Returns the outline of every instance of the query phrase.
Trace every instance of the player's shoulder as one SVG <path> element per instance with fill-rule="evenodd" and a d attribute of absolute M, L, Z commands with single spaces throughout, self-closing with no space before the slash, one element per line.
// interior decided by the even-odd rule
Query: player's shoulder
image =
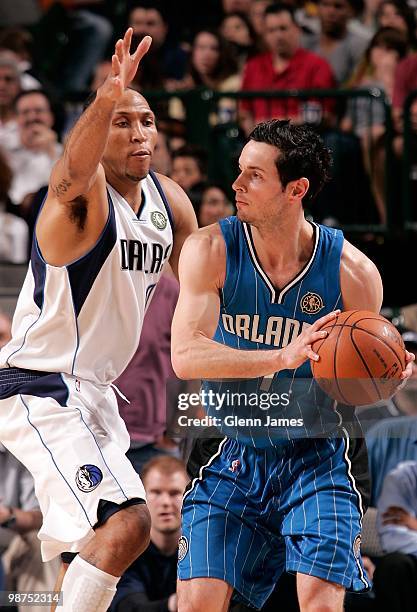
<path fill-rule="evenodd" d="M 213 255 L 225 254 L 225 244 L 222 232 L 219 223 L 215 223 L 199 229 L 191 234 L 187 239 L 184 246 L 191 250 L 194 249 L 198 249 L 195 254 L 201 253 L 205 253 L 207 252 Z"/>
<path fill-rule="evenodd" d="M 379 275 L 379 272 L 374 262 L 360 250 L 351 243 L 345 239 L 344 240 L 341 256 L 341 270 L 352 273 L 365 279 L 369 275 Z"/>
<path fill-rule="evenodd" d="M 154 175 L 161 186 L 169 204 L 174 218 L 174 224 L 176 228 L 184 224 L 192 226 L 195 225 L 195 213 L 191 202 L 185 191 L 174 181 L 165 175 L 158 173 L 154 173 Z"/>

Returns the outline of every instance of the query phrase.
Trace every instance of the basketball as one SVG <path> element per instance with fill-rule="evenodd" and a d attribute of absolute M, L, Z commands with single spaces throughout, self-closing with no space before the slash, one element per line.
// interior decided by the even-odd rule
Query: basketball
<path fill-rule="evenodd" d="M 359 310 L 343 312 L 333 321 L 321 329 L 328 331 L 327 337 L 314 343 L 311 348 L 319 355 L 319 361 L 311 361 L 313 375 L 322 389 L 331 397 L 341 403 L 355 406 L 371 404 L 390 398 L 401 383 L 400 376 L 406 365 L 405 347 L 401 336 L 395 327 L 383 317 L 371 312 Z"/>

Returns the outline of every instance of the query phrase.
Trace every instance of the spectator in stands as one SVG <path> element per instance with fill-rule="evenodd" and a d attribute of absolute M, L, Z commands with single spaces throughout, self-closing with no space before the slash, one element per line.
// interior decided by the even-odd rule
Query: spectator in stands
<path fill-rule="evenodd" d="M 242 87 L 242 91 L 274 89 L 278 90 L 316 88 L 331 88 L 335 86 L 335 81 L 328 62 L 314 53 L 304 49 L 300 45 L 300 29 L 295 20 L 294 11 L 291 7 L 283 4 L 274 4 L 267 7 L 265 13 L 265 41 L 269 50 L 250 59 L 245 66 Z M 246 100 L 241 103 L 241 120 L 244 131 L 249 132 L 255 123 L 273 117 L 279 118 L 288 117 L 303 121 L 301 104 L 296 98 L 284 99 L 274 99 L 268 100 L 260 98 L 253 100 Z M 328 109 L 332 106 L 324 104 L 324 108 Z"/>
<path fill-rule="evenodd" d="M 207 155 L 205 151 L 199 147 L 192 145 L 186 145 L 173 152 L 172 157 L 172 167 L 171 178 L 181 186 L 186 191 L 195 207 L 199 205 L 207 177 Z"/>
<path fill-rule="evenodd" d="M 0 147 L 6 150 L 10 150 L 18 146 L 19 140 L 18 130 L 14 101 L 21 88 L 20 79 L 20 73 L 18 63 L 8 52 L 4 51 L 0 53 Z"/>
<path fill-rule="evenodd" d="M 393 113 L 394 119 L 398 132 L 402 133 L 402 117 L 404 104 L 408 95 L 414 90 L 417 89 L 417 53 L 414 53 L 403 59 L 398 65 L 396 69 L 393 96 Z M 399 147 L 397 144 L 397 150 L 402 152 L 402 139 Z"/>
<path fill-rule="evenodd" d="M 252 0 L 250 6 L 248 15 L 253 28 L 258 37 L 262 39 L 264 32 L 264 16 L 266 8 L 273 3 L 273 0 Z"/>
<path fill-rule="evenodd" d="M 25 221 L 14 214 L 9 212 L 9 208 L 14 208 L 10 203 L 9 195 L 8 195 L 12 182 L 13 175 L 11 169 L 7 163 L 6 156 L 0 149 L 0 261 L 15 263 L 23 263 L 27 261 L 28 241 L 28 227 Z M 2 335 L 0 331 L 0 340 Z"/>
<path fill-rule="evenodd" d="M 126 369 L 116 382 L 116 386 L 127 396 L 128 402 L 119 395 L 118 400 L 120 413 L 126 423 L 131 439 L 131 444 L 127 456 L 139 474 L 144 463 L 157 455 L 167 452 L 177 454 L 177 445 L 165 437 L 167 426 L 167 408 L 170 395 L 167 396 L 166 387 L 168 381 L 175 378 L 172 368 L 170 354 L 171 323 L 178 296 L 178 282 L 166 273 L 160 279 L 146 314 L 138 349 Z M 174 388 L 176 384 L 174 380 L 171 387 Z"/>
<path fill-rule="evenodd" d="M 258 50 L 258 45 L 257 36 L 247 16 L 242 13 L 228 13 L 222 20 L 220 27 L 220 31 L 224 39 L 229 42 L 233 49 L 238 60 L 240 70 L 249 57 L 255 54 Z"/>
<path fill-rule="evenodd" d="M 83 0 L 41 0 L 43 7 L 47 14 L 56 13 L 49 23 L 45 17 L 43 23 L 47 25 L 44 31 L 38 25 L 36 43 L 41 54 L 51 53 L 51 33 L 47 28 L 58 28 L 62 38 L 66 39 L 66 44 L 57 52 L 58 58 L 53 75 L 48 75 L 49 78 L 53 78 L 54 84 L 63 94 L 74 92 L 86 92 L 96 64 L 102 60 L 113 35 L 112 25 L 107 18 L 100 14 L 100 9 L 104 9 L 106 0 L 94 0 L 90 2 Z"/>
<path fill-rule="evenodd" d="M 186 52 L 177 42 L 170 39 L 169 34 L 169 22 L 162 2 L 144 0 L 135 4 L 129 15 L 129 24 L 133 29 L 138 42 L 145 35 L 150 35 L 152 39 L 152 46 L 143 61 L 135 82 L 142 89 L 155 89 L 162 88 L 168 79 L 180 80 L 184 78 L 188 57 Z"/>
<path fill-rule="evenodd" d="M 376 594 L 376 604 L 378 612 L 414 612 L 416 608 L 417 592 L 417 461 L 407 461 L 400 464 L 386 476 L 378 503 L 378 529 L 383 549 L 389 554 L 379 559 L 374 576 L 374 586 Z"/>
<path fill-rule="evenodd" d="M 405 57 L 408 49 L 406 34 L 387 26 L 377 31 L 370 42 L 362 59 L 348 85 L 355 88 L 370 88 L 375 87 L 383 90 L 389 102 L 392 101 L 396 68 L 401 59 Z M 385 126 L 385 112 L 384 105 L 377 99 L 371 103 L 369 98 L 360 98 L 356 101 L 352 101 L 348 107 L 348 116 L 343 125 L 344 129 L 353 129 L 357 135 L 364 136 L 371 127 L 374 138 L 381 136 L 384 132 Z"/>
<path fill-rule="evenodd" d="M 338 83 L 344 83 L 351 75 L 366 49 L 368 38 L 349 31 L 348 26 L 349 20 L 353 17 L 355 8 L 355 0 L 318 0 L 318 13 L 320 24 L 320 31 L 314 34 L 304 35 L 302 39 L 302 46 L 318 54 L 329 62 Z"/>
<path fill-rule="evenodd" d="M 108 612 L 131 612 L 135 611 L 146 612 L 156 611 L 163 612 L 177 612 L 176 580 L 178 551 L 178 541 L 181 534 L 181 513 L 182 499 L 188 478 L 183 462 L 173 457 L 159 457 L 153 459 L 144 466 L 141 475 L 147 497 L 147 503 L 152 522 L 149 547 L 123 574 L 117 586 L 117 593 Z"/>
<path fill-rule="evenodd" d="M 411 47 L 415 47 L 416 41 L 416 22 L 413 10 L 404 2 L 400 0 L 384 0 L 380 5 L 377 14 L 377 23 L 379 27 L 391 27 L 400 31 L 407 35 L 409 44 Z"/>
<path fill-rule="evenodd" d="M 30 90 L 40 88 L 41 84 L 32 68 L 32 54 L 33 38 L 29 31 L 19 28 L 8 28 L 0 32 L 0 51 L 7 50 L 15 55 L 18 62 L 18 66 L 20 73 L 20 82 L 23 90 Z"/>
<path fill-rule="evenodd" d="M 57 134 L 53 129 L 54 119 L 49 98 L 44 91 L 37 90 L 21 92 L 16 99 L 15 104 L 20 139 L 19 146 L 10 151 L 10 162 L 14 174 L 11 188 L 9 194 L 14 204 L 23 206 L 24 210 L 28 210 L 32 195 L 48 183 L 51 170 L 62 151 L 62 147 L 58 140 Z"/>
<path fill-rule="evenodd" d="M 56 561 L 45 563 L 41 561 L 40 542 L 36 533 L 42 523 L 42 517 L 34 490 L 33 478 L 23 465 L 0 444 L 0 545 L 3 564 L 6 576 L 6 589 L 14 591 L 38 591 L 53 590 L 58 565 Z M 35 605 L 30 608 L 35 612 L 45 609 Z M 18 610 L 23 612 L 27 608 L 19 606 Z"/>
<path fill-rule="evenodd" d="M 224 14 L 228 14 L 238 12 L 248 14 L 250 9 L 251 0 L 222 0 L 222 6 Z"/>
<path fill-rule="evenodd" d="M 172 161 L 170 148 L 167 135 L 160 129 L 158 129 L 158 135 L 156 144 L 153 152 L 151 168 L 156 172 L 169 176 L 170 176 L 172 169 Z"/>
<path fill-rule="evenodd" d="M 209 184 L 203 190 L 200 204 L 197 215 L 199 227 L 203 227 L 215 223 L 233 213 L 233 208 L 226 195 L 225 191 L 219 186 L 213 184 Z"/>

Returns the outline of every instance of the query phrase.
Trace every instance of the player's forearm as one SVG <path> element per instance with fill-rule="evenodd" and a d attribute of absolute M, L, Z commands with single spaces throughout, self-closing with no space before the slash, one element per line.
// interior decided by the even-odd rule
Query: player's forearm
<path fill-rule="evenodd" d="M 180 379 L 189 379 L 252 378 L 268 375 L 283 369 L 283 365 L 280 350 L 246 350 L 236 349 L 220 344 L 204 336 L 200 336 L 184 342 L 173 343 L 172 360 L 174 371 Z"/>
<path fill-rule="evenodd" d="M 51 177 L 51 189 L 59 200 L 71 199 L 88 191 L 95 177 L 108 140 L 115 103 L 107 97 L 98 95 L 96 99 L 84 112 L 75 125 L 70 135 L 62 157 L 58 162 Z"/>

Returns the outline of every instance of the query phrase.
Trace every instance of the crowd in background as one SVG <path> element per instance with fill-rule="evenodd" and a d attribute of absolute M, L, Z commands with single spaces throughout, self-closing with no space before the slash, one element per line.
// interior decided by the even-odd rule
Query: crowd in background
<path fill-rule="evenodd" d="M 278 5 L 270 0 L 221 0 L 161 2 L 116 0 L 2 1 L 0 5 L 0 262 L 22 263 L 28 260 L 36 217 L 45 195 L 50 171 L 65 146 L 65 138 L 80 113 L 82 100 L 101 85 L 108 73 L 115 40 L 131 25 L 137 43 L 146 33 L 153 37 L 152 49 L 144 59 L 133 84 L 140 92 L 163 91 L 179 95 L 150 102 L 156 112 L 159 132 L 152 168 L 171 177 L 190 195 L 200 226 L 208 225 L 234 212 L 227 172 L 221 167 L 235 164 L 234 152 L 213 161 L 214 151 L 187 139 L 188 108 L 184 92 L 204 87 L 222 94 L 259 90 L 342 89 L 353 91 L 363 88 L 382 90 L 390 107 L 395 132 L 394 151 L 398 163 L 403 151 L 403 106 L 408 94 L 417 88 L 416 0 L 297 0 Z M 117 399 L 131 436 L 130 460 L 143 476 L 153 523 L 150 549 L 125 573 L 111 612 L 176 610 L 175 581 L 181 498 L 187 479 L 178 441 L 167 436 L 166 381 L 173 377 L 170 361 L 170 324 L 178 293 L 177 283 L 171 276 L 163 276 L 146 316 L 140 347 L 118 384 L 131 403 Z M 355 220 L 349 212 L 350 184 L 360 184 L 358 206 L 365 221 L 386 222 L 385 161 L 386 106 L 381 97 L 321 98 L 249 98 L 238 101 L 226 94 L 213 107 L 209 119 L 214 134 L 226 135 L 231 125 L 237 138 L 237 151 L 255 123 L 271 116 L 315 124 L 334 153 L 334 181 L 324 190 L 313 217 L 331 224 Z M 384 421 L 374 429 L 362 418 L 370 443 L 372 470 L 379 487 L 373 491 L 372 505 L 379 508 L 377 527 L 383 547 L 365 561 L 376 586 L 371 595 L 349 599 L 347 610 L 414 611 L 417 591 L 417 431 L 416 372 L 409 386 L 373 416 Z M 39 527 L 40 517 L 28 477 L 0 447 L 0 545 L 8 587 L 20 590 L 51 590 L 56 567 L 43 567 L 40 561 L 37 540 L 26 535 Z M 292 577 L 286 575 L 264 610 L 297 610 Z M 417 351 L 417 333 L 402 329 L 408 350 Z M 9 338 L 9 321 L 1 315 L 2 344 Z"/>
<path fill-rule="evenodd" d="M 43 197 L 51 168 L 60 154 L 69 130 L 81 111 L 83 98 L 98 88 L 108 74 L 114 43 L 128 24 L 133 27 L 136 44 L 146 33 L 154 37 L 151 49 L 143 61 L 132 86 L 143 92 L 162 91 L 180 94 L 203 86 L 218 93 L 256 90 L 348 89 L 352 92 L 361 88 L 381 89 L 392 108 L 395 133 L 394 150 L 399 160 L 402 152 L 402 109 L 408 93 L 417 87 L 417 68 L 415 6 L 402 0 L 322 0 L 277 4 L 269 0 L 207 0 L 195 11 L 191 2 L 164 2 L 96 1 L 24 2 L 21 7 L 5 0 L 0 9 L 0 251 L 0 259 L 17 263 L 27 259 L 35 218 Z M 314 215 L 316 219 L 335 224 L 349 221 L 386 223 L 385 148 L 386 105 L 381 97 L 352 97 L 341 102 L 331 98 L 254 98 L 239 100 L 222 96 L 214 106 L 209 119 L 213 130 L 222 135 L 222 126 L 236 126 L 237 150 L 255 123 L 272 116 L 316 124 L 334 155 L 334 181 L 321 195 Z M 154 169 L 171 176 L 190 194 L 201 226 L 232 212 L 229 173 L 203 149 L 187 140 L 188 113 L 192 113 L 182 96 L 150 101 L 157 114 L 160 135 L 154 159 Z M 229 149 L 221 163 L 235 167 L 237 156 Z M 353 218 L 353 207 L 360 210 L 361 218 Z M 359 184 L 355 193 L 348 185 Z M 347 182 L 345 168 L 351 169 Z"/>

